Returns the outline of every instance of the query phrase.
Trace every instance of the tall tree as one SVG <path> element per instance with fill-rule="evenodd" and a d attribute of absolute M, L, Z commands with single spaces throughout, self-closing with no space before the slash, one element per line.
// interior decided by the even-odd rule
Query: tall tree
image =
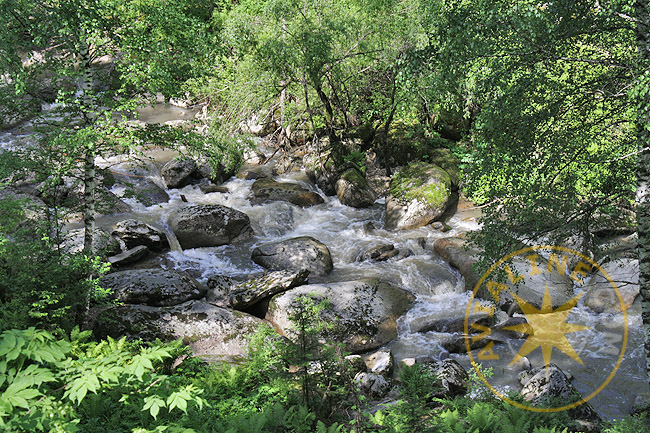
<path fill-rule="evenodd" d="M 184 93 L 183 83 L 204 73 L 205 60 L 216 45 L 206 20 L 207 2 L 204 9 L 197 8 L 196 2 L 139 0 L 125 2 L 114 0 L 3 0 L 0 10 L 0 20 L 3 30 L 0 40 L 0 63 L 6 76 L 0 90 L 3 101 L 23 101 L 44 99 L 55 104 L 55 109 L 42 114 L 37 132 L 41 138 L 42 148 L 59 153 L 65 169 L 79 169 L 83 174 L 84 251 L 91 254 L 95 221 L 96 157 L 104 152 L 117 149 L 124 151 L 156 136 L 148 131 L 141 131 L 125 122 L 125 114 L 161 93 L 168 98 Z M 198 138 L 178 131 L 174 138 Z"/>

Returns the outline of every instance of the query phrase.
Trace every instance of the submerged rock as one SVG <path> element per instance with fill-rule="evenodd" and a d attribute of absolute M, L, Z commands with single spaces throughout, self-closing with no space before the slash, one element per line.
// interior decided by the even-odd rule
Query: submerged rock
<path fill-rule="evenodd" d="M 169 201 L 169 196 L 166 191 L 144 175 L 133 175 L 116 173 L 112 173 L 113 181 L 124 188 L 124 192 L 121 194 L 121 198 L 132 197 L 140 203 L 146 206 L 150 206 L 156 204 L 165 203 Z"/>
<path fill-rule="evenodd" d="M 397 319 L 407 311 L 415 297 L 407 291 L 375 279 L 363 280 L 337 283 L 305 285 L 288 291 L 272 298 L 266 318 L 278 328 L 285 335 L 292 337 L 292 324 L 289 318 L 295 309 L 296 301 L 299 297 L 313 296 L 316 302 L 328 301 L 329 305 L 323 312 L 323 317 L 333 325 L 333 329 L 327 333 L 326 337 L 338 342 L 344 343 L 346 350 L 353 352 L 362 352 L 378 348 L 397 337 Z"/>
<path fill-rule="evenodd" d="M 396 173 L 390 181 L 389 194 L 386 200 L 386 213 L 385 228 L 401 230 L 418 228 L 431 223 L 443 215 L 450 201 L 452 189 L 452 181 L 448 173 L 438 166 L 421 162 L 412 164 Z"/>
<path fill-rule="evenodd" d="M 320 276 L 329 274 L 333 270 L 333 265 L 330 252 L 326 245 L 311 237 L 305 236 L 269 243 L 261 245 L 254 249 L 251 256 L 253 261 L 264 268 L 272 270 L 286 270 L 299 271 L 305 269 L 309 270 L 311 275 Z"/>
<path fill-rule="evenodd" d="M 286 201 L 301 207 L 309 207 L 318 204 L 323 203 L 324 199 L 318 194 L 308 190 L 296 184 L 282 182 L 278 182 L 269 178 L 261 178 L 254 182 L 252 186 L 252 191 L 255 197 L 250 201 L 254 204 L 258 204 L 273 201 Z"/>
<path fill-rule="evenodd" d="M 140 305 L 127 305 L 108 309 L 99 313 L 94 329 L 95 335 L 99 338 L 110 336 L 116 338 L 123 336 L 136 339 L 140 338 L 149 341 L 160 339 L 164 340 L 181 339 L 190 346 L 195 355 L 209 361 L 231 360 L 243 357 L 247 354 L 247 336 L 254 333 L 263 321 L 245 313 L 226 309 L 199 301 L 190 301 L 179 305 L 167 307 L 156 307 Z"/>
<path fill-rule="evenodd" d="M 127 248 L 130 249 L 144 245 L 152 251 L 161 251 L 164 249 L 169 248 L 169 244 L 166 235 L 160 230 L 144 222 L 133 219 L 118 222 L 112 233 L 115 237 L 124 242 Z"/>
<path fill-rule="evenodd" d="M 180 244 L 185 249 L 203 247 L 218 246 L 246 240 L 251 238 L 253 233 L 248 216 L 244 213 L 222 205 L 191 205 L 176 210 L 170 214 L 168 221 Z"/>
<path fill-rule="evenodd" d="M 129 270 L 107 274 L 100 279 L 99 283 L 103 288 L 112 290 L 112 297 L 118 301 L 129 304 L 143 304 L 153 306 L 167 306 L 176 305 L 194 299 L 199 299 L 206 295 L 206 289 L 185 273 L 174 271 L 158 269 L 144 269 L 142 270 Z"/>
<path fill-rule="evenodd" d="M 358 257 L 357 261 L 365 261 L 369 260 L 380 261 L 384 261 L 397 256 L 400 254 L 400 250 L 395 249 L 394 245 L 390 244 L 385 244 L 374 247 L 364 252 Z"/>
<path fill-rule="evenodd" d="M 342 204 L 357 208 L 364 208 L 372 206 L 376 199 L 376 195 L 366 180 L 364 175 L 357 168 L 350 168 L 344 172 L 336 182 L 335 187 L 337 196 Z"/>

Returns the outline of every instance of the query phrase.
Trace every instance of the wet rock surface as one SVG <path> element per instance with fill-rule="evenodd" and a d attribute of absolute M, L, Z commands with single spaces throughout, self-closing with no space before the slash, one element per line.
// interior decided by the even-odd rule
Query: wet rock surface
<path fill-rule="evenodd" d="M 160 230 L 144 222 L 133 219 L 130 219 L 118 222 L 111 233 L 125 244 L 128 250 L 140 246 L 145 246 L 152 251 L 161 251 L 170 247 L 166 235 Z"/>
<path fill-rule="evenodd" d="M 325 244 L 311 237 L 304 236 L 260 245 L 253 250 L 251 257 L 254 262 L 267 269 L 274 270 L 286 270 L 299 271 L 305 269 L 309 270 L 312 276 L 321 276 L 329 274 L 333 268 L 333 264 L 329 249 Z"/>
<path fill-rule="evenodd" d="M 282 182 L 278 182 L 269 178 L 263 178 L 255 181 L 252 187 L 254 197 L 250 202 L 254 204 L 260 204 L 271 201 L 286 201 L 301 207 L 308 207 L 325 202 L 323 198 L 318 194 L 296 184 Z"/>
<path fill-rule="evenodd" d="M 216 246 L 247 240 L 251 238 L 253 234 L 249 217 L 244 213 L 222 205 L 190 205 L 176 210 L 170 214 L 168 221 L 182 248 L 192 248 Z"/>

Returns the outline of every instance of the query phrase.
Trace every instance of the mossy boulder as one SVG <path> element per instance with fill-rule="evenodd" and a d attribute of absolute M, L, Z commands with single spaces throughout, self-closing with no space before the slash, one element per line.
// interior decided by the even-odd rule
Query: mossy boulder
<path fill-rule="evenodd" d="M 390 183 L 389 194 L 386 200 L 386 213 L 385 228 L 395 230 L 412 229 L 424 226 L 433 222 L 443 214 L 450 202 L 452 190 L 452 180 L 449 174 L 439 166 L 422 162 L 417 162 L 405 167 L 393 176 Z"/>
<path fill-rule="evenodd" d="M 444 148 L 429 149 L 429 161 L 433 164 L 438 166 L 448 173 L 452 182 L 452 188 L 456 189 L 458 187 L 460 179 L 460 170 L 459 166 L 461 161 L 451 150 Z"/>
<path fill-rule="evenodd" d="M 368 183 L 365 177 L 361 171 L 355 168 L 348 168 L 340 177 L 335 184 L 336 194 L 342 204 L 357 208 L 364 208 L 372 206 L 376 199 L 376 195 Z"/>
<path fill-rule="evenodd" d="M 127 336 L 129 338 L 151 341 L 158 339 L 165 340 L 182 339 L 192 350 L 194 354 L 208 361 L 228 361 L 244 357 L 247 353 L 247 336 L 253 334 L 263 321 L 257 318 L 242 312 L 230 310 L 199 301 L 190 301 L 179 305 L 167 307 L 158 307 L 139 305 L 128 305 L 110 308 L 99 313 L 93 329 L 98 338 Z"/>
<path fill-rule="evenodd" d="M 297 298 L 303 296 L 312 296 L 317 303 L 328 299 L 329 305 L 323 312 L 323 317 L 334 326 L 324 337 L 344 344 L 347 351 L 359 353 L 378 348 L 397 337 L 397 319 L 407 311 L 414 299 L 411 293 L 403 289 L 375 279 L 324 284 L 315 284 L 298 287 L 272 298 L 266 317 L 273 325 L 289 338 L 294 336 L 292 332 L 293 326 L 289 318 L 294 310 Z"/>

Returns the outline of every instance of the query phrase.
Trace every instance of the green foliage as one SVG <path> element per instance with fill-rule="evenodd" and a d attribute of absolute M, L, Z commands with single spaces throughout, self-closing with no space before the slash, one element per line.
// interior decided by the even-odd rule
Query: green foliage
<path fill-rule="evenodd" d="M 650 427 L 650 416 L 646 413 L 642 413 L 636 415 L 627 417 L 620 420 L 609 423 L 603 430 L 603 433 L 635 433 L 648 430 Z"/>
<path fill-rule="evenodd" d="M 164 412 L 166 416 L 178 412 L 186 413 L 192 407 L 202 408 L 205 402 L 200 396 L 203 391 L 192 385 L 175 385 L 173 379 L 158 372 L 165 358 L 170 358 L 170 350 L 161 346 L 138 347 L 123 340 L 110 340 L 98 344 L 82 342 L 89 334 L 75 332 L 75 336 L 81 339 L 72 341 L 56 340 L 50 333 L 32 328 L 6 331 L 0 336 L 0 424 L 7 431 L 23 432 L 46 431 L 84 431 L 95 422 L 104 412 L 124 405 L 130 411 L 136 408 L 146 411 L 154 421 Z M 134 421 L 132 413 L 121 421 L 113 420 L 115 429 L 119 429 L 119 425 Z"/>

